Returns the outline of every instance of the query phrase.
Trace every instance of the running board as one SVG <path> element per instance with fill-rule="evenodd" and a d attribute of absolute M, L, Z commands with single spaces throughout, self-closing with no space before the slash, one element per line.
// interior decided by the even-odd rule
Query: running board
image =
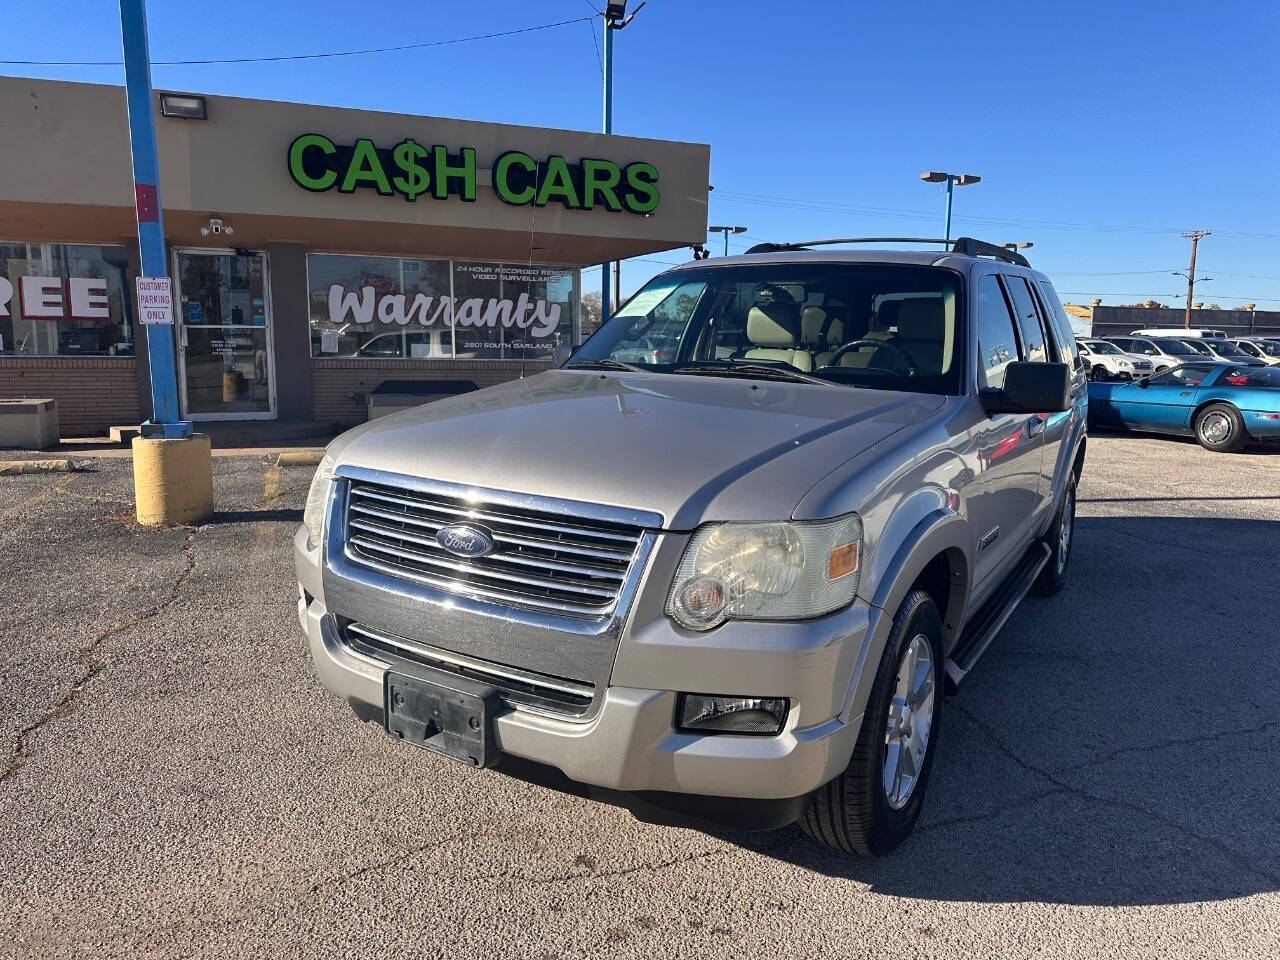
<path fill-rule="evenodd" d="M 1051 556 L 1049 547 L 1038 540 L 1027 552 L 1014 570 L 978 613 L 965 627 L 959 642 L 946 662 L 945 669 L 948 693 L 954 693 L 990 645 L 1031 587 Z"/>

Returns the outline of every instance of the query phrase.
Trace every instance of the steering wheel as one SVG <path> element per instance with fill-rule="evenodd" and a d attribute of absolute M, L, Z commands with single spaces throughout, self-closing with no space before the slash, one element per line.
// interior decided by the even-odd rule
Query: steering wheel
<path fill-rule="evenodd" d="M 864 338 L 849 343 L 838 349 L 824 366 L 837 366 L 844 355 L 862 346 L 871 345 L 879 349 L 887 349 L 893 351 L 904 359 L 907 370 L 907 376 L 914 376 L 918 374 L 913 357 L 908 351 L 891 341 Z M 885 370 L 892 373 L 899 372 L 887 367 L 869 367 L 865 369 Z"/>

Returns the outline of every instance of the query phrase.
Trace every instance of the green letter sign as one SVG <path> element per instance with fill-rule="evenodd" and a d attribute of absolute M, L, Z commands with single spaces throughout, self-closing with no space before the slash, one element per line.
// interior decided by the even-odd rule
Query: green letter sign
<path fill-rule="evenodd" d="M 398 194 L 412 202 L 423 196 L 443 200 L 453 196 L 472 203 L 477 197 L 477 150 L 468 146 L 451 153 L 444 145 L 425 146 L 408 137 L 389 149 L 377 147 L 370 138 L 359 138 L 349 146 L 338 145 L 326 135 L 310 133 L 297 136 L 288 149 L 288 170 L 294 182 L 310 192 L 336 190 L 348 195 L 367 187 L 386 197 Z M 591 210 L 601 207 L 608 211 L 648 215 L 656 209 L 660 199 L 657 167 L 644 161 L 623 166 L 611 160 L 582 158 L 575 163 L 555 153 L 540 161 L 522 151 L 506 151 L 495 159 L 492 169 L 492 188 L 500 201 L 514 206 L 559 204 L 570 210 Z"/>

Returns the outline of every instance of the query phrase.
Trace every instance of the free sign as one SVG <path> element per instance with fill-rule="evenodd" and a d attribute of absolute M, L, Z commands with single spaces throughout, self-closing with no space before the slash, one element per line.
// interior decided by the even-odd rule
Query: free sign
<path fill-rule="evenodd" d="M 136 281 L 138 302 L 141 322 L 145 324 L 173 324 L 173 305 L 172 290 L 169 277 L 138 277 Z"/>

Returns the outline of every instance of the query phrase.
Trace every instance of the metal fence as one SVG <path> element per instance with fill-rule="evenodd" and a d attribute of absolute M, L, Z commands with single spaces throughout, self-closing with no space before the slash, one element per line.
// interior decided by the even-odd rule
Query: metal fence
<path fill-rule="evenodd" d="M 1137 329 L 1164 327 L 1184 327 L 1186 315 L 1183 308 L 1127 306 L 1097 306 L 1093 308 L 1091 335 L 1097 337 L 1126 335 Z M 1229 337 L 1264 336 L 1280 338 L 1280 311 L 1210 309 L 1192 309 L 1190 326 L 1224 330 Z"/>

